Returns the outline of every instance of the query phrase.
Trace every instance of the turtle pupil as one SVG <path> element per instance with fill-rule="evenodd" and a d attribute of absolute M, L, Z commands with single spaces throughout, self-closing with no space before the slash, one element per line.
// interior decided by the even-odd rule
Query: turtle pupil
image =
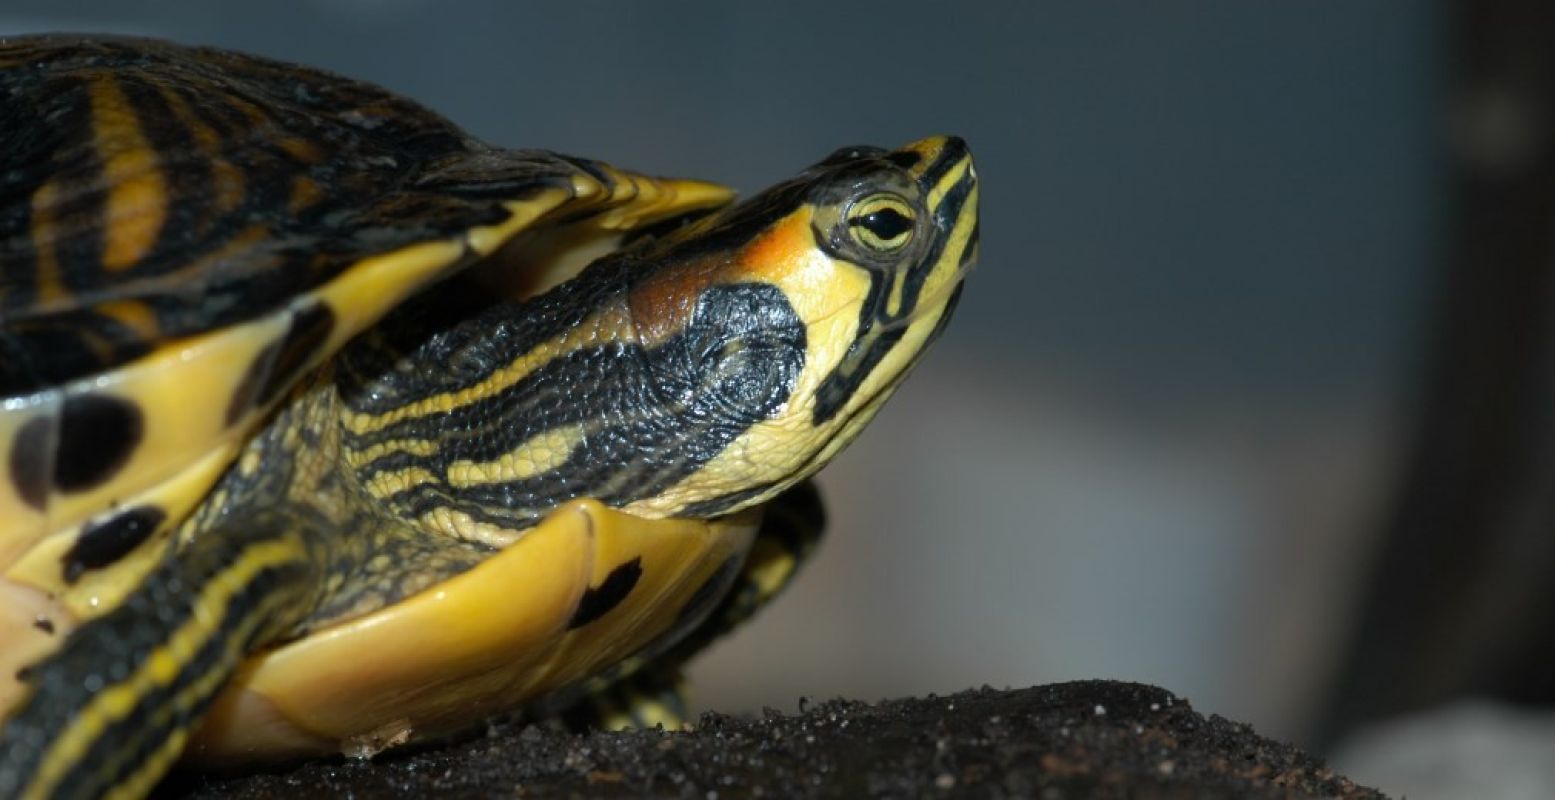
<path fill-rule="evenodd" d="M 894 209 L 884 208 L 867 214 L 853 220 L 853 224 L 861 225 L 883 242 L 892 242 L 907 232 L 912 226 L 911 220 Z"/>

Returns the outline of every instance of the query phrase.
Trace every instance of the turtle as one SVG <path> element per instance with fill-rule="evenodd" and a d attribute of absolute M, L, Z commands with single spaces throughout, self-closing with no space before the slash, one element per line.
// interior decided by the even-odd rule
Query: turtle
<path fill-rule="evenodd" d="M 490 146 L 420 104 L 365 82 L 265 57 L 149 39 L 60 34 L 0 39 L 0 535 L 0 797 L 144 796 L 178 759 L 225 766 L 342 753 L 359 756 L 453 734 L 496 714 L 573 718 L 604 725 L 672 724 L 683 716 L 678 672 L 689 657 L 748 617 L 788 583 L 825 523 L 811 476 L 858 435 L 946 327 L 979 249 L 977 172 L 964 140 L 936 135 L 894 149 L 849 146 L 742 202 L 717 183 L 657 177 L 551 151 Z"/>

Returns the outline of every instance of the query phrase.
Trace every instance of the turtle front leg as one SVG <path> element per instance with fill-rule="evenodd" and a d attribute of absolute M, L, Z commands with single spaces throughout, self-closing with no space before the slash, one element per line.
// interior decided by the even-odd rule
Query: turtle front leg
<path fill-rule="evenodd" d="M 188 736 L 222 686 L 247 654 L 296 625 L 316 605 L 322 559 L 317 551 L 319 522 L 306 509 L 284 508 L 258 510 L 204 532 L 155 569 L 120 607 L 77 628 L 55 653 L 24 671 L 31 692 L 0 730 L 0 797 L 40 798 L 137 797 L 145 795 L 177 758 Z"/>
<path fill-rule="evenodd" d="M 587 694 L 562 715 L 567 724 L 576 729 L 599 728 L 613 730 L 662 726 L 667 729 L 679 728 L 688 717 L 685 682 L 682 676 L 683 666 L 705 648 L 752 617 L 787 587 L 802 564 L 814 551 L 824 533 L 825 515 L 819 492 L 811 481 L 804 482 L 774 499 L 765 510 L 762 522 L 749 554 L 728 592 L 705 620 L 663 654 L 644 664 L 633 659 L 595 680 L 600 688 Z"/>

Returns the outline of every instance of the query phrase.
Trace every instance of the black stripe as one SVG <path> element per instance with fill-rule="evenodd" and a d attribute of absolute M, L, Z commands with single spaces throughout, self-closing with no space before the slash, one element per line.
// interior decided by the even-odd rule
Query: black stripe
<path fill-rule="evenodd" d="M 976 221 L 974 225 L 958 262 L 958 269 L 966 269 L 977 256 L 980 243 L 980 221 Z"/>
<path fill-rule="evenodd" d="M 925 195 L 946 174 L 968 157 L 969 151 L 964 141 L 958 137 L 947 137 L 944 144 L 932 163 L 924 170 L 919 181 L 925 188 Z"/>
<path fill-rule="evenodd" d="M 53 153 L 53 158 L 73 162 L 74 170 L 57 172 L 51 177 L 55 182 L 57 203 L 53 209 L 52 244 L 62 283 L 77 293 L 101 282 L 104 227 L 102 223 L 106 208 L 104 165 L 91 138 L 94 131 L 88 80 L 74 79 L 60 82 L 60 87 L 52 89 L 68 97 L 71 107 L 55 124 L 62 127 L 74 124 L 80 126 L 61 142 L 61 149 Z"/>
<path fill-rule="evenodd" d="M 833 371 L 829 373 L 817 390 L 812 419 L 814 424 L 819 426 L 829 421 L 843 408 L 874 369 L 905 335 L 907 327 L 896 327 L 881 331 L 872 324 L 870 329 L 853 342 L 848 353 Z"/>
<path fill-rule="evenodd" d="M 946 193 L 938 207 L 934 211 L 934 227 L 938 233 L 927 252 L 918 260 L 903 279 L 902 306 L 895 315 L 883 314 L 881 320 L 894 322 L 909 317 L 916 306 L 924 284 L 930 275 L 937 269 L 947 243 L 974 185 L 973 177 L 968 174 Z"/>
<path fill-rule="evenodd" d="M 960 301 L 965 284 L 966 282 L 962 281 L 957 283 L 946 303 L 942 312 L 934 327 L 926 338 L 924 343 L 920 349 L 919 358 L 940 338 L 947 327 Z"/>

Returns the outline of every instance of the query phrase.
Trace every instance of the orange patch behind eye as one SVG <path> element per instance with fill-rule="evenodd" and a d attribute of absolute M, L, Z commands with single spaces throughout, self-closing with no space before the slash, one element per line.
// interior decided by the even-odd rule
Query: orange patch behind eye
<path fill-rule="evenodd" d="M 811 216 L 807 210 L 789 216 L 753 239 L 746 247 L 727 255 L 716 253 L 692 262 L 662 270 L 634 287 L 629 299 L 632 317 L 641 341 L 650 346 L 661 343 L 680 330 L 688 320 L 701 293 L 711 285 L 752 281 L 776 283 L 803 263 L 803 258 L 815 245 L 810 229 Z"/>
<path fill-rule="evenodd" d="M 727 268 L 729 280 L 760 280 L 776 283 L 802 264 L 802 260 L 813 248 L 815 243 L 811 230 L 811 215 L 806 208 L 789 216 L 758 237 L 731 261 Z"/>

